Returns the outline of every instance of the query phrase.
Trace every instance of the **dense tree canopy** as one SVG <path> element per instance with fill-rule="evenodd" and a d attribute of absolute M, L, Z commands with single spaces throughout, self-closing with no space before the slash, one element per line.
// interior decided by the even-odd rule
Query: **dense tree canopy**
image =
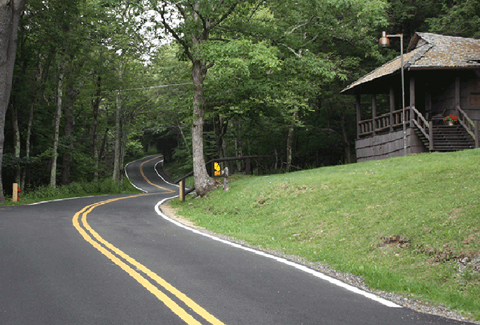
<path fill-rule="evenodd" d="M 8 8 L 10 3 L 22 5 L 22 1 L 0 2 L 1 33 L 0 38 L 0 130 L 0 182 L 8 195 L 13 181 L 28 189 L 43 185 L 67 184 L 73 181 L 96 181 L 107 177 L 122 182 L 124 162 L 147 153 L 161 152 L 180 174 L 194 169 L 196 191 L 202 196 L 215 185 L 205 169 L 205 159 L 247 155 L 266 155 L 261 167 L 267 172 L 280 172 L 343 163 L 354 162 L 355 114 L 351 98 L 339 95 L 339 91 L 349 83 L 397 54 L 394 50 L 380 53 L 376 42 L 382 30 L 404 34 L 407 41 L 417 30 L 479 38 L 479 0 L 406 1 L 402 0 L 188 0 L 180 1 L 136 0 L 27 0 L 24 7 Z M 8 41 L 18 44 L 14 66 L 11 53 L 7 55 Z M 20 21 L 18 29 L 9 15 L 15 12 Z M 241 172 L 244 167 L 239 162 L 234 169 Z M 0 186 L 0 203 L 4 200 Z"/>

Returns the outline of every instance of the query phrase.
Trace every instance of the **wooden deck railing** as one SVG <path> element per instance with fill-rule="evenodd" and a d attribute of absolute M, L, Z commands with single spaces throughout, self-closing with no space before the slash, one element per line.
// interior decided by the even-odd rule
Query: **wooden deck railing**
<path fill-rule="evenodd" d="M 403 127 L 403 121 L 402 117 L 403 113 L 403 110 L 397 110 L 390 113 L 388 113 L 377 116 L 375 119 L 363 120 L 358 123 L 359 129 L 359 137 L 367 136 L 378 133 L 387 133 L 392 130 L 397 130 Z M 408 121 L 410 120 L 410 107 L 405 108 L 405 120 Z"/>
<path fill-rule="evenodd" d="M 396 111 L 378 116 L 373 119 L 363 120 L 358 123 L 358 137 L 360 138 L 378 134 L 382 134 L 401 129 L 403 125 L 402 110 L 396 110 Z M 433 137 L 433 121 L 427 121 L 421 113 L 414 107 L 406 107 L 405 112 L 405 121 L 409 122 L 408 127 L 417 127 L 423 134 L 429 143 L 429 150 L 434 150 Z M 480 148 L 480 126 L 476 125 L 459 106 L 455 107 L 456 114 L 459 118 L 459 123 L 470 135 L 475 141 L 475 148 Z"/>

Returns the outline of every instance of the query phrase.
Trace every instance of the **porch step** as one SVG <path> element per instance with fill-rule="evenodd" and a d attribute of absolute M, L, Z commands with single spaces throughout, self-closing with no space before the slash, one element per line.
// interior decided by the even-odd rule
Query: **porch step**
<path fill-rule="evenodd" d="M 415 127 L 414 130 L 415 133 L 422 143 L 426 148 L 429 148 L 429 141 L 425 136 L 419 129 Z"/>
<path fill-rule="evenodd" d="M 433 127 L 433 135 L 434 151 L 443 152 L 460 151 L 458 150 L 473 149 L 475 146 L 475 141 L 462 126 L 458 125 L 449 126 L 445 125 L 437 125 Z"/>

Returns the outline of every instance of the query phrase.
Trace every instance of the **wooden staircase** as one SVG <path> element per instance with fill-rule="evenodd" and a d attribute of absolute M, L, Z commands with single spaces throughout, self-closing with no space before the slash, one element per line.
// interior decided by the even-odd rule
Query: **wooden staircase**
<path fill-rule="evenodd" d="M 433 142 L 434 146 L 433 151 L 443 152 L 447 152 L 456 151 L 475 148 L 475 141 L 462 126 L 458 125 L 449 126 L 445 125 L 438 125 L 433 127 Z"/>
<path fill-rule="evenodd" d="M 429 147 L 429 141 L 421 131 L 416 127 L 414 129 L 415 133 L 425 146 L 425 147 L 430 149 L 430 151 L 445 152 L 449 152 L 475 148 L 475 141 L 469 133 L 460 125 L 455 125 L 451 126 L 445 125 L 435 125 L 432 127 L 433 139 L 433 149 Z"/>

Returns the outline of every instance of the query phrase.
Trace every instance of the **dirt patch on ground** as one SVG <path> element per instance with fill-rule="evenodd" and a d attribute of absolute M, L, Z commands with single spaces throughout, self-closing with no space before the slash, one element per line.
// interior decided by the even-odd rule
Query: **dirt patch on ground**
<path fill-rule="evenodd" d="M 192 222 L 178 215 L 177 212 L 178 209 L 174 209 L 169 203 L 165 203 L 160 206 L 161 211 L 170 218 L 187 226 L 196 229 L 204 229 L 204 228 L 197 226 Z"/>

